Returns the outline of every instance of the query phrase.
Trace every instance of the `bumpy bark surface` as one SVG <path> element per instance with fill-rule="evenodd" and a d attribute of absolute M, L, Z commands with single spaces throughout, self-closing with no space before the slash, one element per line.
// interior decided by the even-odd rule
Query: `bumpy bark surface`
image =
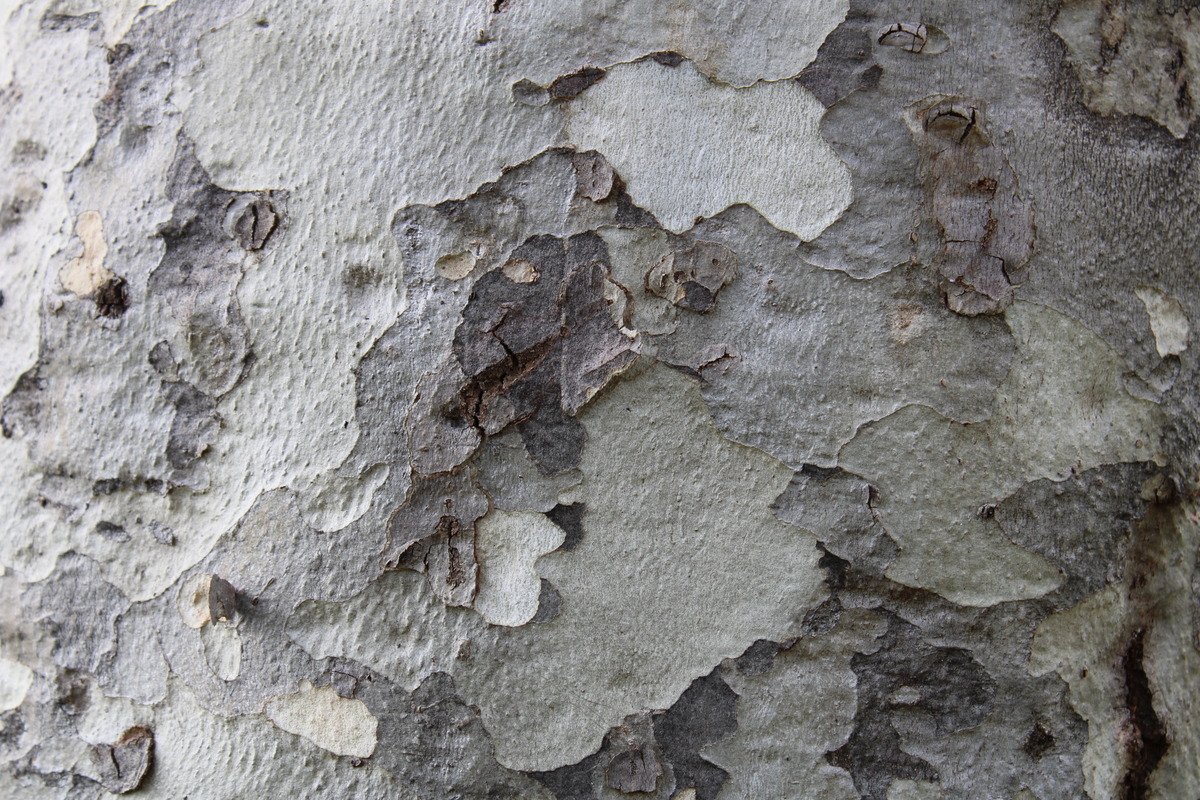
<path fill-rule="evenodd" d="M 1200 7 L 1187 0 L 774 0 L 514 0 L 314 2 L 291 0 L 6 0 L 0 3 L 0 567 L 0 797 L 156 797 L 923 800 L 927 798 L 1189 800 L 1200 796 L 1200 364 L 1190 325 L 1199 318 Z"/>

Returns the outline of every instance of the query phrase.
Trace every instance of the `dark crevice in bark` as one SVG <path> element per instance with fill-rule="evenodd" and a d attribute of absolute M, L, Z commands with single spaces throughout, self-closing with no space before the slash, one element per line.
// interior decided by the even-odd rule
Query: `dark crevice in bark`
<path fill-rule="evenodd" d="M 1169 747 L 1169 742 L 1161 721 L 1153 707 L 1153 695 L 1144 666 L 1144 647 L 1145 629 L 1140 629 L 1134 636 L 1122 659 L 1122 666 L 1125 684 L 1125 701 L 1133 734 L 1129 741 L 1129 752 L 1128 769 L 1124 778 L 1122 796 L 1123 800 L 1143 800 L 1149 796 L 1150 779 Z"/>

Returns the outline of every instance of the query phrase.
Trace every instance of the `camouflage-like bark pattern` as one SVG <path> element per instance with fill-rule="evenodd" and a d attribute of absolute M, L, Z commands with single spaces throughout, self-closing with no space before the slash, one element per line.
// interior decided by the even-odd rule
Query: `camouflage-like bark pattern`
<path fill-rule="evenodd" d="M 828 799 L 1187 800 L 1200 796 L 1200 369 L 1190 324 L 1198 319 L 1200 6 L 1186 0 L 811 0 L 559 1 L 11 0 L 0 2 L 0 482 L 0 797 L 147 797 Z"/>

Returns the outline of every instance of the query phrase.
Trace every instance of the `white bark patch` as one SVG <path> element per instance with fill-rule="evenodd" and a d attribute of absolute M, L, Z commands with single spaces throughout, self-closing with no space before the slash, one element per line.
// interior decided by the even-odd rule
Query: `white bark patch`
<path fill-rule="evenodd" d="M 565 533 L 543 514 L 525 511 L 507 512 L 496 510 L 479 520 L 476 527 L 476 557 L 479 562 L 478 590 L 473 606 L 491 625 L 520 626 L 531 620 L 537 612 L 541 585 L 535 563 L 539 557 L 554 550 L 562 544 Z"/>
<path fill-rule="evenodd" d="M 0 712 L 12 710 L 20 706 L 33 682 L 34 676 L 33 671 L 20 662 L 6 658 L 0 657 Z"/>
<path fill-rule="evenodd" d="M 106 282 L 114 277 L 113 273 L 103 265 L 108 249 L 104 234 L 101 215 L 96 211 L 85 211 L 79 215 L 75 228 L 76 233 L 83 245 L 82 253 L 67 264 L 60 274 L 60 282 L 65 289 L 81 297 L 90 295 Z"/>
<path fill-rule="evenodd" d="M 172 5 L 176 0 L 105 0 L 101 2 L 86 0 L 61 0 L 52 6 L 55 13 L 70 17 L 82 17 L 89 14 L 99 14 L 104 43 L 109 49 L 121 42 L 139 17 L 143 15 L 148 16 Z"/>
<path fill-rule="evenodd" d="M 1162 357 L 1181 354 L 1187 349 L 1190 329 L 1188 320 L 1181 304 L 1171 296 L 1153 287 L 1139 287 L 1134 291 L 1144 305 L 1149 316 L 1151 330 L 1154 336 L 1158 354 Z"/>
<path fill-rule="evenodd" d="M 687 3 L 658 0 L 596 0 L 584 3 L 563 3 L 559 0 L 524 0 L 510 3 L 503 13 L 494 15 L 487 32 L 496 39 L 496 44 L 519 50 L 522 76 L 543 85 L 586 64 L 601 65 L 630 61 L 645 53 L 670 50 L 692 60 L 704 74 L 730 85 L 744 87 L 761 80 L 779 80 L 795 76 L 815 59 L 822 41 L 847 17 L 848 0 L 778 0 L 756 3 L 731 3 L 726 0 L 691 0 Z"/>
<path fill-rule="evenodd" d="M 332 687 L 315 688 L 306 682 L 297 693 L 277 697 L 267 703 L 265 711 L 267 717 L 283 730 L 304 737 L 320 747 L 336 754 L 366 758 L 374 752 L 377 742 L 377 720 L 361 700 L 340 697 Z"/>
<path fill-rule="evenodd" d="M 225 624 L 217 624 L 202 628 L 200 634 L 206 660 L 211 671 L 223 681 L 236 681 L 241 669 L 242 649 L 241 639 L 236 626 Z"/>
<path fill-rule="evenodd" d="M 710 217 L 739 202 L 753 206 L 774 225 L 807 240 L 815 238 L 843 212 L 852 200 L 849 172 L 820 134 L 819 124 L 825 108 L 806 88 L 793 81 L 757 84 L 743 90 L 712 83 L 687 62 L 672 69 L 650 60 L 613 68 L 603 80 L 582 94 L 571 106 L 567 136 L 579 148 L 601 151 L 625 180 L 631 197 L 675 233 L 690 229 L 698 217 Z"/>

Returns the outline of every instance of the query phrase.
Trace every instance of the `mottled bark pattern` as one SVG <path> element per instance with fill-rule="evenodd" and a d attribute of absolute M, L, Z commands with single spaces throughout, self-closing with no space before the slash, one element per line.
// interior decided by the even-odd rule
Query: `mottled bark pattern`
<path fill-rule="evenodd" d="M 1200 135 L 1196 131 L 1200 9 L 1193 0 L 772 0 L 497 0 L 331 3 L 314 0 L 12 0 L 0 12 L 0 608 L 0 798 L 225 797 L 654 800 L 1192 800 L 1200 795 L 1200 370 L 1192 326 L 1200 316 Z"/>

